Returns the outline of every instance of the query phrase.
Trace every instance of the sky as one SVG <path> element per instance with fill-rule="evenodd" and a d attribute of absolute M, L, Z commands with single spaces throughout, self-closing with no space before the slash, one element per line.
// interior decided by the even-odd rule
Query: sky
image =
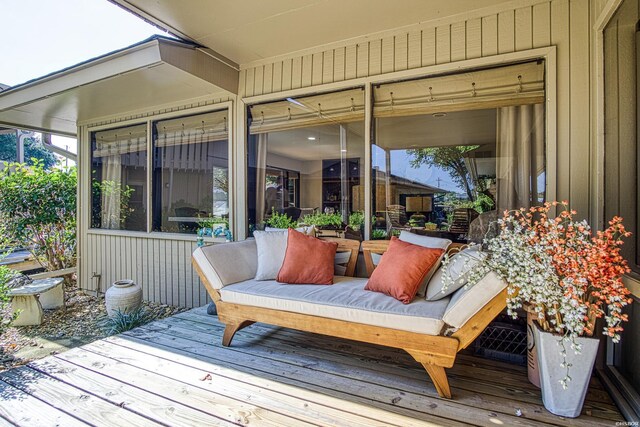
<path fill-rule="evenodd" d="M 146 39 L 154 34 L 164 34 L 162 31 L 106 0 L 0 0 L 0 14 L 3 18 L 0 24 L 0 83 L 12 86 L 34 79 Z M 53 144 L 75 151 L 75 140 L 67 138 L 53 136 Z"/>

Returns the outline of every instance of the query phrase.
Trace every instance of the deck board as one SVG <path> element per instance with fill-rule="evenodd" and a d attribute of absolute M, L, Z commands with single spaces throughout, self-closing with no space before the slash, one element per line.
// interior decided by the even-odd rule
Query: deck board
<path fill-rule="evenodd" d="M 180 426 L 214 425 L 301 426 L 432 426 L 437 425 L 584 426 L 611 425 L 624 419 L 596 378 L 592 382 L 582 416 L 576 420 L 553 416 L 542 407 L 539 390 L 526 380 L 526 368 L 461 354 L 454 367 L 448 370 L 453 396 L 452 400 L 440 398 L 425 371 L 404 351 L 256 323 L 237 333 L 231 347 L 221 347 L 222 326 L 215 316 L 207 316 L 203 307 L 158 321 L 118 336 L 105 339 L 0 374 L 0 425 L 102 425 L 157 425 Z"/>

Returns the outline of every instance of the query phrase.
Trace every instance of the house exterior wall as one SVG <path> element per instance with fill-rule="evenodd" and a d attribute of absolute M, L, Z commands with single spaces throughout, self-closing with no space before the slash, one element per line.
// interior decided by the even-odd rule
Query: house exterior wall
<path fill-rule="evenodd" d="M 588 217 L 590 210 L 590 102 L 591 75 L 590 68 L 593 17 L 602 7 L 602 1 L 574 0 L 513 2 L 514 7 L 486 15 L 474 16 L 459 20 L 441 20 L 436 24 L 427 24 L 379 37 L 365 38 L 325 50 L 263 61 L 242 67 L 240 79 L 239 97 L 249 97 L 305 87 L 312 89 L 316 86 L 423 67 L 427 76 L 430 66 L 529 50 L 535 48 L 557 46 L 557 152 L 548 154 L 556 155 L 557 163 L 556 197 L 560 200 L 568 199 L 581 215 Z"/>
<path fill-rule="evenodd" d="M 594 43 L 593 24 L 606 0 L 517 0 L 497 8 L 408 27 L 376 36 L 371 36 L 284 56 L 241 65 L 238 97 L 202 100 L 188 105 L 172 106 L 154 111 L 136 112 L 80 125 L 80 194 L 88 194 L 90 168 L 88 130 L 91 126 L 108 124 L 227 101 L 234 101 L 232 152 L 233 167 L 231 204 L 234 236 L 243 239 L 245 227 L 245 162 L 246 104 L 266 99 L 276 99 L 293 90 L 311 93 L 350 84 L 359 85 L 412 71 L 423 77 L 442 69 L 455 70 L 457 65 L 477 61 L 488 65 L 502 61 L 511 54 L 555 46 L 555 92 L 546 113 L 554 116 L 554 143 L 548 157 L 554 180 L 548 184 L 557 199 L 568 199 L 582 216 L 598 218 L 598 179 L 591 176 L 601 173 L 593 138 L 594 82 L 592 59 Z M 152 301 L 191 307 L 206 304 L 208 298 L 190 264 L 190 255 L 195 246 L 195 236 L 185 236 L 88 230 L 89 206 L 82 206 L 80 219 L 79 278 L 83 289 L 104 292 L 114 280 L 129 277 L 142 284 L 145 298 Z"/>
<path fill-rule="evenodd" d="M 78 130 L 79 142 L 78 146 L 79 200 L 86 202 L 81 204 L 78 222 L 79 232 L 78 247 L 78 275 L 80 287 L 92 293 L 104 293 L 114 281 L 127 278 L 131 279 L 142 285 L 144 300 L 186 307 L 196 307 L 204 305 L 209 301 L 207 294 L 191 264 L 191 254 L 196 248 L 196 236 L 160 233 L 152 233 L 89 229 L 90 205 L 90 179 L 91 169 L 89 129 L 98 126 L 116 125 L 133 120 L 145 120 L 150 117 L 170 113 L 178 113 L 209 106 L 213 107 L 234 99 L 227 97 L 217 98 L 213 97 L 141 112 L 134 112 L 116 117 L 105 118 L 80 125 Z"/>

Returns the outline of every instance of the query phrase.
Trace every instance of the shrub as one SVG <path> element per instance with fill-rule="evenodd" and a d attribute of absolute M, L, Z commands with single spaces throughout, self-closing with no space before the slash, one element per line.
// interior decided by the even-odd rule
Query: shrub
<path fill-rule="evenodd" d="M 302 222 L 306 225 L 314 225 L 319 228 L 322 227 L 333 227 L 342 228 L 343 226 L 342 218 L 341 214 L 337 213 L 332 214 L 320 213 L 305 215 Z"/>
<path fill-rule="evenodd" d="M 14 271 L 3 265 L 0 265 L 0 337 L 15 319 L 18 313 L 12 314 L 9 306 L 10 298 L 8 295 L 8 283 L 16 274 Z"/>
<path fill-rule="evenodd" d="M 348 220 L 348 224 L 351 229 L 355 231 L 359 231 L 364 224 L 365 220 L 364 213 L 363 211 L 353 211 L 349 216 Z"/>
<path fill-rule="evenodd" d="M 131 312 L 123 312 L 119 310 L 116 311 L 113 317 L 109 318 L 105 321 L 105 327 L 109 335 L 119 334 L 143 325 L 155 319 L 155 316 L 151 313 L 147 311 L 142 307 L 138 307 L 137 309 Z"/>
<path fill-rule="evenodd" d="M 59 169 L 46 171 L 42 162 L 36 162 L 32 167 L 19 164 L 12 164 L 0 172 L 0 247 L 23 247 L 31 251 L 41 264 L 49 271 L 72 267 L 76 261 L 76 204 L 77 174 L 75 168 Z"/>
<path fill-rule="evenodd" d="M 284 213 L 282 214 L 278 213 L 274 208 L 270 217 L 266 220 L 266 224 L 271 227 L 281 229 L 296 228 L 298 224 L 296 220 L 295 222 L 291 217 Z"/>

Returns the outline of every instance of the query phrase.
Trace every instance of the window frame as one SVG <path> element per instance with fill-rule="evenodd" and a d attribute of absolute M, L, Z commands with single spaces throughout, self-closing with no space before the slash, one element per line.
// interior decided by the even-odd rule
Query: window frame
<path fill-rule="evenodd" d="M 153 196 L 153 124 L 158 121 L 208 113 L 218 112 L 226 110 L 228 119 L 228 149 L 229 193 L 228 197 L 229 213 L 229 228 L 235 237 L 235 208 L 234 204 L 235 176 L 235 164 L 233 155 L 235 142 L 234 125 L 234 110 L 232 100 L 200 107 L 179 109 L 165 113 L 150 115 L 143 118 L 135 118 L 102 125 L 86 127 L 86 140 L 89 148 L 88 153 L 88 163 L 89 173 L 85 184 L 87 189 L 84 193 L 87 200 L 91 200 L 91 182 L 92 136 L 94 132 L 116 129 L 129 126 L 146 124 L 147 130 L 147 139 L 146 143 L 147 155 L 147 196 L 146 231 L 113 230 L 91 227 L 92 221 L 90 203 L 86 214 L 87 225 L 87 234 L 138 237 L 142 237 L 173 240 L 192 241 L 196 238 L 195 234 L 153 231 L 153 214 L 152 210 Z M 224 242 L 226 238 L 220 237 L 216 238 L 206 237 L 205 242 Z"/>
<path fill-rule="evenodd" d="M 237 116 L 238 141 L 236 145 L 237 169 L 241 173 L 235 191 L 244 192 L 244 196 L 237 199 L 236 212 L 236 225 L 239 239 L 244 239 L 248 224 L 248 209 L 246 197 L 246 179 L 248 171 L 248 165 L 246 160 L 248 135 L 248 110 L 251 105 L 273 102 L 291 98 L 297 98 L 345 90 L 358 87 L 364 87 L 365 105 L 365 154 L 364 158 L 365 176 L 365 194 L 371 194 L 371 166 L 372 162 L 371 149 L 373 142 L 373 86 L 383 84 L 447 74 L 462 73 L 484 68 L 506 66 L 522 62 L 543 59 L 545 68 L 545 163 L 546 167 L 545 194 L 547 200 L 557 200 L 557 47 L 550 46 L 486 57 L 470 59 L 456 62 L 433 65 L 314 86 L 285 90 L 274 93 L 244 97 L 238 96 L 242 100 L 238 104 Z M 371 221 L 371 197 L 365 197 L 365 240 L 370 239 Z"/>

